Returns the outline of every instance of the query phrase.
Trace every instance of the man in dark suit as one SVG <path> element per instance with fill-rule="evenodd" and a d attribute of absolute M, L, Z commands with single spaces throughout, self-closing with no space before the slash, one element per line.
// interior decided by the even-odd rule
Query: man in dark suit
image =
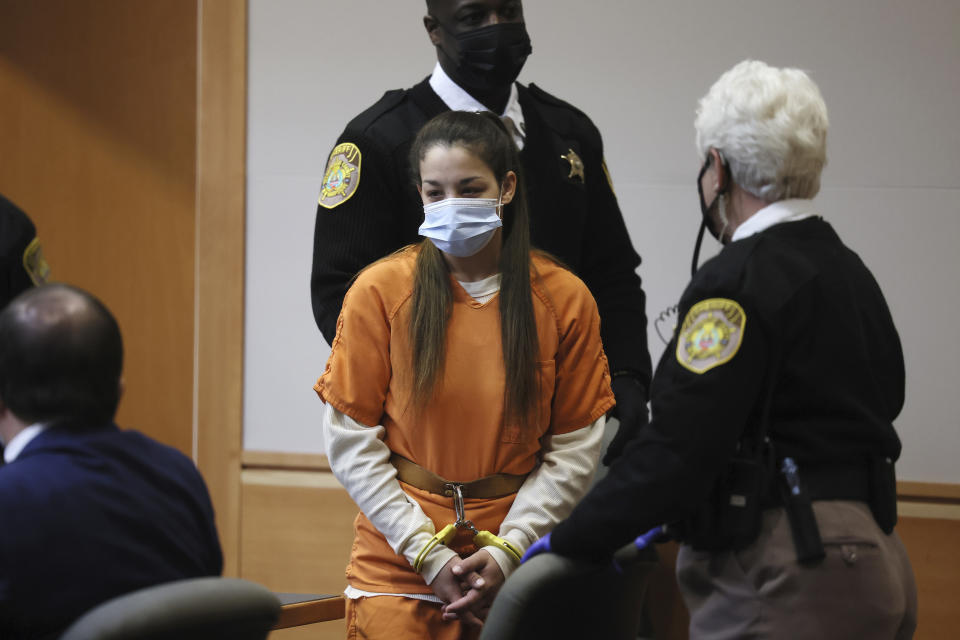
<path fill-rule="evenodd" d="M 46 285 L 23 292 L 0 313 L 0 438 L 5 444 L 6 464 L 0 471 L 0 638 L 53 638 L 84 612 L 113 597 L 159 583 L 186 578 L 221 574 L 222 560 L 210 499 L 203 481 L 193 462 L 182 454 L 135 431 L 122 431 L 112 422 L 122 391 L 122 343 L 119 328 L 111 313 L 93 296 L 66 285 Z"/>

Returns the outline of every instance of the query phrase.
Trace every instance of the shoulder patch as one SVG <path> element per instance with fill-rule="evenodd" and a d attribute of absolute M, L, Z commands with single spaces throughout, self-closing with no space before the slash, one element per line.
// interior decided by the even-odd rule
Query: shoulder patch
<path fill-rule="evenodd" d="M 334 147 L 328 159 L 318 204 L 328 209 L 332 209 L 346 201 L 355 193 L 359 185 L 361 170 L 361 152 L 355 144 L 348 142 L 343 142 Z"/>
<path fill-rule="evenodd" d="M 24 252 L 23 257 L 23 266 L 36 287 L 47 282 L 50 274 L 50 268 L 43 255 L 42 248 L 38 238 L 35 237 L 27 247 Z"/>
<path fill-rule="evenodd" d="M 699 374 L 730 361 L 738 351 L 744 333 L 746 318 L 743 308 L 733 300 L 721 298 L 713 298 L 704 300 L 693 305 L 685 317 L 677 340 L 676 353 L 677 360 L 684 368 Z"/>

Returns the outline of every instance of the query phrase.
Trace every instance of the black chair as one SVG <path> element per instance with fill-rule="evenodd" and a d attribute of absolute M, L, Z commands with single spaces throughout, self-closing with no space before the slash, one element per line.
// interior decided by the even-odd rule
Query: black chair
<path fill-rule="evenodd" d="M 610 564 L 602 566 L 574 560 L 549 553 L 536 556 L 523 564 L 509 577 L 498 594 L 483 626 L 480 640 L 527 640 L 531 638 L 607 640 L 636 640 L 642 617 L 642 603 L 648 577 L 657 564 L 656 558 L 642 553 L 632 543 L 616 553 L 620 572 Z"/>
<path fill-rule="evenodd" d="M 177 581 L 146 588 L 110 600 L 96 607 L 74 622 L 60 640 L 265 640 L 278 618 L 281 607 L 279 600 L 271 591 L 253 582 L 232 578 L 209 577 Z"/>

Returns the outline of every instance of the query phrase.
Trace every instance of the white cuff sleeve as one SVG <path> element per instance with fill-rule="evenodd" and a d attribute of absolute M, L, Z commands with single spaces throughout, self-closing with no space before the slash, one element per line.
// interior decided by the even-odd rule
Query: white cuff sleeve
<path fill-rule="evenodd" d="M 396 478 L 396 469 L 388 462 L 391 452 L 383 440 L 385 429 L 381 426 L 369 427 L 359 423 L 327 403 L 324 407 L 323 420 L 323 433 L 327 454 L 332 472 L 364 514 L 384 537 L 395 552 L 405 557 L 412 566 L 416 557 L 435 533 L 435 526 L 416 501 L 405 494 Z M 420 574 L 429 585 L 443 566 L 457 554 L 443 545 L 437 545 L 425 559 Z"/>
<path fill-rule="evenodd" d="M 564 434 L 549 436 L 542 440 L 542 461 L 526 479 L 500 528 L 498 535 L 514 545 L 523 553 L 535 541 L 546 534 L 559 522 L 568 516 L 576 504 L 588 490 L 597 467 L 606 418 L 602 415 L 597 421 L 580 429 Z M 498 563 L 505 576 L 509 576 L 518 564 L 517 560 L 499 548 L 489 546 L 485 548 Z"/>

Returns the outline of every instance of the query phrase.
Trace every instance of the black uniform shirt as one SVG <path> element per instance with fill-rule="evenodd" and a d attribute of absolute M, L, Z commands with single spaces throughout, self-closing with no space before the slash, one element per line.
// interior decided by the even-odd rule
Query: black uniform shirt
<path fill-rule="evenodd" d="M 630 371 L 648 388 L 652 369 L 646 339 L 645 297 L 636 270 L 641 261 L 632 246 L 604 165 L 601 135 L 584 113 L 534 86 L 518 86 L 518 98 L 524 115 L 526 135 L 521 155 L 530 206 L 532 244 L 559 257 L 582 278 L 597 301 L 601 322 L 601 335 L 612 372 Z M 321 205 L 317 209 L 311 291 L 315 320 L 328 342 L 334 338 L 337 319 L 348 283 L 361 268 L 403 246 L 419 241 L 418 230 L 423 218 L 422 202 L 414 185 L 407 158 L 414 136 L 429 119 L 449 109 L 425 80 L 409 90 L 388 91 L 380 101 L 350 122 L 336 144 L 354 145 L 353 168 L 347 166 L 348 180 L 356 180 L 345 193 L 349 196 L 331 208 Z M 570 151 L 584 163 L 583 176 L 573 175 Z M 324 179 L 325 184 L 343 183 L 329 180 L 332 158 Z"/>
<path fill-rule="evenodd" d="M 775 225 L 757 234 L 730 244 L 698 271 L 681 298 L 678 316 L 683 321 L 659 362 L 651 390 L 651 424 L 626 449 L 607 475 L 552 533 L 552 548 L 565 555 L 603 558 L 649 528 L 683 519 L 705 500 L 746 429 L 757 427 L 768 392 L 772 393 L 768 429 L 778 457 L 791 456 L 803 468 L 863 466 L 871 456 L 899 457 L 900 443 L 892 424 L 904 402 L 904 363 L 898 334 L 879 286 L 858 256 L 843 244 L 830 225 L 818 217 Z M 690 361 L 688 353 L 710 348 L 713 338 L 729 340 L 721 359 Z M 716 327 L 716 317 L 725 314 L 725 327 L 741 325 L 740 334 Z"/>

